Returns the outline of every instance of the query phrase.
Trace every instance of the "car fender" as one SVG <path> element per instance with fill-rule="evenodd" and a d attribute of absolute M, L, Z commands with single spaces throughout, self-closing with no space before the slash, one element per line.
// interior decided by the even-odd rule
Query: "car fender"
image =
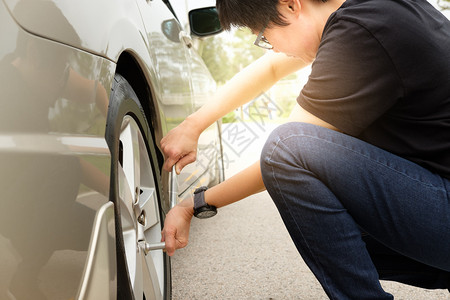
<path fill-rule="evenodd" d="M 29 33 L 88 52 L 92 54 L 106 58 L 116 64 L 123 52 L 128 52 L 136 59 L 154 95 L 158 100 L 161 96 L 160 73 L 156 70 L 157 58 L 151 54 L 147 31 L 161 33 L 161 25 L 164 21 L 158 12 L 163 8 L 170 14 L 166 5 L 159 0 L 155 3 L 142 0 L 135 1 L 115 0 L 96 0 L 60 1 L 56 0 L 44 1 L 12 0 L 3 0 L 17 24 Z M 145 28 L 141 17 L 152 18 L 151 28 Z M 145 8 L 147 15 L 142 16 L 138 6 L 144 9 L 146 5 L 152 6 L 150 10 Z M 99 6 L 104 8 L 104 14 L 92 13 L 99 10 Z M 154 101 L 153 105 L 158 106 L 158 101 Z M 67 34 L 73 31 L 77 34 Z M 147 16 L 151 10 L 151 17 Z M 154 111 L 159 111 L 157 106 Z"/>
<path fill-rule="evenodd" d="M 135 47 L 135 41 L 142 40 L 141 32 L 143 28 L 139 11 L 135 2 L 120 0 L 96 0 L 60 1 L 54 0 L 46 1 L 4 0 L 5 3 L 16 22 L 24 29 L 33 34 L 62 43 L 108 58 L 113 61 L 117 61 L 118 56 L 124 48 L 140 49 Z M 67 34 L 67 30 L 71 26 L 78 35 L 76 36 Z M 103 7 L 104 14 L 93 13 L 99 11 L 98 6 Z M 63 27 L 59 24 L 68 24 Z M 135 20 L 134 24 L 129 22 Z"/>

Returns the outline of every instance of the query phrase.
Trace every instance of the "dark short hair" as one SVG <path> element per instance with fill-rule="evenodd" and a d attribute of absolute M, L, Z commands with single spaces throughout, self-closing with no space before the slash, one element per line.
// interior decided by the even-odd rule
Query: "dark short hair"
<path fill-rule="evenodd" d="M 289 24 L 279 12 L 277 8 L 279 0 L 216 0 L 216 5 L 218 12 L 220 21 L 222 26 L 225 30 L 229 30 L 233 27 L 246 27 L 256 32 L 260 30 L 265 26 L 269 26 L 273 24 L 281 26 L 287 26 Z"/>

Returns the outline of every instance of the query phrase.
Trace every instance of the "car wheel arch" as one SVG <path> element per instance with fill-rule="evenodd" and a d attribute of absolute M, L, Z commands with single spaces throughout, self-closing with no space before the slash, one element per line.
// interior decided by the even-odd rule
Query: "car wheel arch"
<path fill-rule="evenodd" d="M 159 148 L 159 144 L 158 141 L 163 137 L 162 128 L 162 123 L 160 117 L 158 104 L 153 94 L 154 88 L 155 88 L 144 72 L 144 68 L 137 57 L 131 53 L 125 51 L 120 56 L 117 63 L 116 72 L 125 78 L 129 82 L 139 99 L 144 110 L 155 146 L 159 167 L 162 167 L 164 160 L 163 156 Z M 149 101 L 144 101 L 145 99 Z"/>

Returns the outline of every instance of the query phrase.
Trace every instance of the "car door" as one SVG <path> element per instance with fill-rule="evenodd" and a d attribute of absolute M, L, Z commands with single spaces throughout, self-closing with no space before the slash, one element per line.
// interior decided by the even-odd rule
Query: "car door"
<path fill-rule="evenodd" d="M 165 134 L 180 123 L 203 104 L 205 99 L 210 97 L 216 86 L 208 70 L 194 47 L 191 37 L 183 30 L 168 1 L 155 0 L 151 1 L 137 0 L 142 13 L 142 17 L 147 33 L 148 45 L 156 75 L 157 81 L 153 83 L 153 91 L 158 103 L 162 122 L 163 132 Z M 199 141 L 199 153 L 197 161 L 187 166 L 177 178 L 177 190 L 180 197 L 193 186 L 199 185 L 198 180 L 205 175 L 215 157 L 211 151 L 215 149 L 216 140 L 213 136 L 218 134 L 215 126 L 202 135 Z M 151 10 L 158 10 L 158 19 L 152 18 Z M 207 183 L 207 177 L 200 183 Z"/>

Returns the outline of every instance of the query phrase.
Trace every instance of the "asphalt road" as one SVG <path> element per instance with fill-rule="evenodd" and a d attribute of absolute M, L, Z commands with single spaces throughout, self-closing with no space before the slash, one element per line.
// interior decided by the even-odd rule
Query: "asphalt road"
<path fill-rule="evenodd" d="M 172 260 L 173 300 L 245 299 L 265 300 L 272 299 L 327 299 L 320 285 L 301 258 L 291 240 L 274 205 L 266 191 L 220 209 L 218 215 L 211 219 L 203 220 L 193 219 L 191 227 L 190 242 L 186 248 L 177 251 Z M 260 150 L 267 135 L 273 126 L 245 125 L 239 124 L 238 128 L 224 127 L 225 150 L 227 154 L 226 176 L 230 177 L 238 171 L 256 161 L 259 157 Z M 450 300 L 450 293 L 442 290 L 425 290 L 391 282 L 382 282 L 383 287 L 398 299 L 410 300 L 417 299 Z M 226 134 L 231 132 L 240 133 L 242 138 Z M 247 135 L 242 139 L 245 130 Z M 248 138 L 254 136 L 258 138 Z"/>

